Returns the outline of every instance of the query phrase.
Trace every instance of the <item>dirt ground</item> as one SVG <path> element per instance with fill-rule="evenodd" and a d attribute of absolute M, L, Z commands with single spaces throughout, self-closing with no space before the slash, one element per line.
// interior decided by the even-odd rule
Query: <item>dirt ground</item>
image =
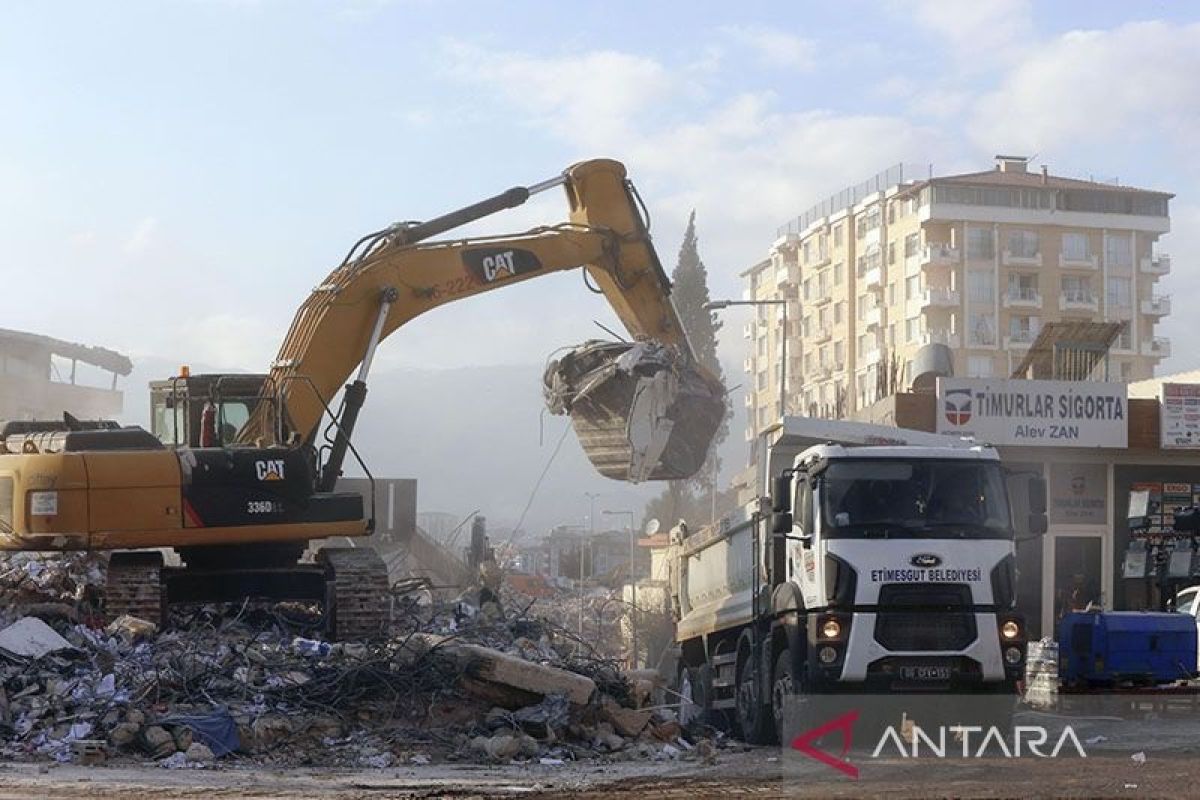
<path fill-rule="evenodd" d="M 955 761 L 891 759 L 865 764 L 857 781 L 825 768 L 799 775 L 784 767 L 778 748 L 756 748 L 738 752 L 722 751 L 713 766 L 690 762 L 636 762 L 550 766 L 429 765 L 403 769 L 332 771 L 305 769 L 274 771 L 235 766 L 204 770 L 168 770 L 152 765 L 90 768 L 73 765 L 0 764 L 0 798 L 123 798 L 149 794 L 156 800 L 247 797 L 262 800 L 319 797 L 353 800 L 384 798 L 571 797 L 641 800 L 670 797 L 685 800 L 722 796 L 757 798 L 832 797 L 1200 797 L 1200 760 L 1183 751 L 1150 756 L 1140 765 L 1125 753 L 1107 752 L 1086 758 Z"/>

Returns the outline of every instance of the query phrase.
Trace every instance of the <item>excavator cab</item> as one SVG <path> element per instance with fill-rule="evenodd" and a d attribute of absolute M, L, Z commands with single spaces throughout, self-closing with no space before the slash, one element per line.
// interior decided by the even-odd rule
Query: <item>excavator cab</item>
<path fill-rule="evenodd" d="M 253 410 L 261 403 L 273 404 L 275 399 L 261 396 L 268 377 L 263 374 L 208 374 L 190 375 L 184 370 L 180 376 L 151 382 L 151 433 L 167 447 L 229 447 L 237 444 L 237 433 L 250 417 Z"/>

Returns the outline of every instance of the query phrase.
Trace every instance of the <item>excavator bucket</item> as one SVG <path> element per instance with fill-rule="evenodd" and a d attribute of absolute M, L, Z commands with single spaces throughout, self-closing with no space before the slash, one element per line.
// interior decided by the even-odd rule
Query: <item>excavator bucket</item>
<path fill-rule="evenodd" d="M 671 347 L 651 342 L 637 343 L 590 341 L 551 361 L 544 375 L 544 394 L 550 412 L 570 415 L 575 432 L 588 458 L 601 474 L 613 479 L 637 483 L 648 480 L 682 480 L 695 475 L 705 463 L 711 443 L 726 414 L 725 390 L 716 378 Z"/>

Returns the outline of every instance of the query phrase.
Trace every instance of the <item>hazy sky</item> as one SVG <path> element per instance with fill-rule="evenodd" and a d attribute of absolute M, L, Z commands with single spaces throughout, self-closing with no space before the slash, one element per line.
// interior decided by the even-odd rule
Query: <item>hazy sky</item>
<path fill-rule="evenodd" d="M 740 292 L 736 273 L 764 254 L 777 225 L 823 196 L 897 161 L 932 163 L 937 171 L 987 168 L 994 152 L 1035 154 L 1058 174 L 1101 176 L 1175 192 L 1173 234 L 1163 245 L 1177 257 L 1167 290 L 1200 288 L 1196 279 L 1200 98 L 1200 27 L 1194 4 L 1113 2 L 559 3 L 462 3 L 409 0 L 7 3 L 0 14 L 0 238 L 4 243 L 4 325 L 176 359 L 262 370 L 297 305 L 359 234 L 398 219 L 421 219 L 514 185 L 545 178 L 580 157 L 611 156 L 625 160 L 648 201 L 665 263 L 673 264 L 687 211 L 695 207 L 715 295 Z M 420 366 L 539 361 L 554 347 L 592 335 L 605 310 L 572 273 L 435 312 L 388 342 L 380 363 Z M 491 221 L 486 229 L 503 232 L 564 218 L 558 195 Z M 1181 338 L 1192 323 L 1179 313 L 1164 330 Z"/>

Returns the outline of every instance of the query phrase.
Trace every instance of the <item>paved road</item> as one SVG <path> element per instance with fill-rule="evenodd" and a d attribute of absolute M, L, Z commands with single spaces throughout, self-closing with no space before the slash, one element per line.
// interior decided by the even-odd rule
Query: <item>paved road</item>
<path fill-rule="evenodd" d="M 1002 759 L 941 761 L 902 759 L 863 761 L 858 781 L 819 765 L 800 774 L 773 749 L 759 748 L 740 752 L 720 752 L 716 764 L 632 762 L 555 767 L 436 765 L 397 770 L 325 771 L 309 769 L 286 771 L 239 766 L 203 771 L 171 771 L 151 765 L 123 767 L 42 766 L 31 764 L 0 765 L 0 799 L 37 797 L 110 799 L 144 795 L 157 800 L 251 797 L 261 800 L 328 797 L 340 800 L 364 800 L 368 798 L 579 797 L 612 800 L 649 800 L 656 798 L 691 800 L 719 796 L 755 798 L 983 796 L 1183 797 L 1200 795 L 1200 760 L 1184 752 L 1151 753 L 1140 766 L 1125 753 L 1104 752 L 1081 759 Z"/>

